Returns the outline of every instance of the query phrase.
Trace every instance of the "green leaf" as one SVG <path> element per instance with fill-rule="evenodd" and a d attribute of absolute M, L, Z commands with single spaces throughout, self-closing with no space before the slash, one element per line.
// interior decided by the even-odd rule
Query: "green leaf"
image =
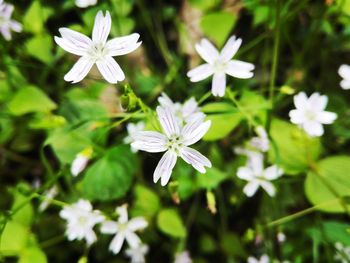
<path fill-rule="evenodd" d="M 41 90 L 34 86 L 28 86 L 19 90 L 8 104 L 9 109 L 12 114 L 17 116 L 35 112 L 49 112 L 52 110 L 56 109 L 56 104 Z"/>
<path fill-rule="evenodd" d="M 147 218 L 151 218 L 157 213 L 160 208 L 160 201 L 158 195 L 151 190 L 145 186 L 141 185 L 137 185 L 134 189 L 135 196 L 136 200 L 135 200 L 133 209 L 132 210 L 132 215 L 135 216 L 143 216 Z"/>
<path fill-rule="evenodd" d="M 30 226 L 33 220 L 33 215 L 34 213 L 33 208 L 30 202 L 28 202 L 28 196 L 25 195 L 21 192 L 25 191 L 26 192 L 31 190 L 30 186 L 24 183 L 19 183 L 21 184 L 18 184 L 14 192 L 14 202 L 11 209 L 13 211 L 18 210 L 12 217 L 12 221 L 13 221 L 28 227 Z"/>
<path fill-rule="evenodd" d="M 157 221 L 158 228 L 164 233 L 172 237 L 177 238 L 182 238 L 186 237 L 186 229 L 178 212 L 174 209 L 164 209 L 158 214 Z"/>
<path fill-rule="evenodd" d="M 18 263 L 34 263 L 32 262 L 39 263 L 48 263 L 47 258 L 44 252 L 38 247 L 28 247 L 21 252 L 20 257 Z"/>
<path fill-rule="evenodd" d="M 10 118 L 6 116 L 0 116 L 0 145 L 2 145 L 10 139 L 14 133 L 14 125 L 11 119 L 12 118 Z"/>
<path fill-rule="evenodd" d="M 214 7 L 220 3 L 222 1 L 220 0 L 189 0 L 190 5 L 203 11 L 207 10 Z"/>
<path fill-rule="evenodd" d="M 43 32 L 44 30 L 44 24 L 45 22 L 52 12 L 52 9 L 42 7 L 39 0 L 34 0 L 24 16 L 23 21 L 24 30 L 33 33 L 37 34 Z"/>
<path fill-rule="evenodd" d="M 322 160 L 317 163 L 315 169 L 317 169 L 317 173 L 313 171 L 309 171 L 305 183 L 305 192 L 310 202 L 315 205 L 321 205 L 318 209 L 325 212 L 336 213 L 345 213 L 344 208 L 340 201 L 330 202 L 338 197 L 350 196 L 350 182 L 349 178 L 350 164 L 350 157 L 346 156 L 334 156 Z M 347 209 L 350 209 L 349 204 Z"/>
<path fill-rule="evenodd" d="M 244 90 L 240 99 L 240 105 L 243 109 L 245 113 L 251 116 L 257 118 L 255 117 L 259 118 L 262 123 L 265 123 L 266 113 L 267 110 L 271 108 L 270 103 L 261 95 L 259 93 L 247 90 Z"/>
<path fill-rule="evenodd" d="M 323 227 L 323 234 L 326 235 L 326 239 L 331 242 L 333 243 L 340 242 L 346 246 L 350 246 L 350 235 L 348 231 L 349 228 L 350 230 L 350 224 L 334 221 L 327 221 L 329 222 L 324 222 L 322 223 Z"/>
<path fill-rule="evenodd" d="M 29 54 L 44 63 L 48 64 L 52 61 L 53 57 L 52 52 L 51 53 L 53 43 L 52 41 L 52 37 L 46 34 L 41 34 L 43 35 L 38 35 L 32 38 L 26 42 L 25 46 L 28 53 Z"/>
<path fill-rule="evenodd" d="M 233 13 L 226 12 L 220 11 L 222 12 L 217 12 L 205 15 L 201 18 L 200 26 L 204 34 L 214 41 L 217 46 L 220 47 L 224 44 L 229 35 L 233 28 L 236 22 L 237 18 Z"/>
<path fill-rule="evenodd" d="M 230 113 L 237 112 L 237 109 L 231 104 L 233 103 L 221 102 L 215 102 L 213 103 L 209 103 L 204 105 L 201 109 L 201 111 L 207 114 L 214 113 Z"/>
<path fill-rule="evenodd" d="M 30 128 L 35 129 L 50 129 L 57 128 L 62 126 L 67 123 L 66 122 L 65 118 L 61 116 L 50 114 L 38 114 L 30 121 L 29 126 Z"/>
<path fill-rule="evenodd" d="M 83 190 L 83 195 L 90 200 L 99 200 L 104 201 L 117 199 L 123 197 L 129 189 L 134 175 L 137 169 L 137 160 L 134 154 L 131 153 L 129 147 L 125 145 L 122 145 L 109 149 L 101 159 L 96 162 L 88 169 L 82 182 Z"/>
<path fill-rule="evenodd" d="M 315 161 L 320 156 L 322 149 L 319 138 L 311 138 L 297 126 L 281 120 L 274 119 L 271 124 L 270 134 L 273 142 L 268 153 L 270 162 L 278 165 L 288 174 L 296 174 L 301 173 L 307 170 L 311 162 Z M 275 148 L 273 144 L 275 144 Z"/>
<path fill-rule="evenodd" d="M 205 189 L 212 190 L 210 189 L 215 189 L 223 180 L 227 179 L 227 174 L 213 167 L 214 168 L 208 168 L 206 173 L 204 174 L 197 173 L 196 175 L 197 183 L 198 187 Z"/>
<path fill-rule="evenodd" d="M 27 241 L 29 237 L 29 232 L 27 228 L 19 223 L 10 221 L 11 222 L 7 222 L 1 237 L 1 243 L 0 252 L 5 255 L 9 256 L 16 255 L 26 247 Z"/>

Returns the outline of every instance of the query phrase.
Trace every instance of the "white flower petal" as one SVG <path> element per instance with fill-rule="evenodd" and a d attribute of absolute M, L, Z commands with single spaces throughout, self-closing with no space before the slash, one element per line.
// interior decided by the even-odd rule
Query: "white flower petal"
<path fill-rule="evenodd" d="M 96 16 L 92 35 L 92 39 L 94 43 L 100 43 L 105 44 L 109 35 L 111 27 L 111 17 L 109 11 L 106 11 L 106 15 L 104 16 L 102 11 L 99 11 Z"/>
<path fill-rule="evenodd" d="M 203 167 L 207 167 L 211 168 L 213 166 L 212 165 L 209 159 L 196 150 L 193 149 L 189 147 L 182 147 L 180 151 L 180 156 L 186 163 L 190 164 L 197 170 L 201 173 L 205 173 L 206 171 L 207 170 Z"/>
<path fill-rule="evenodd" d="M 225 72 L 227 74 L 237 78 L 246 79 L 253 77 L 254 73 L 250 71 L 254 70 L 255 66 L 254 65 L 250 63 L 237 60 L 232 60 L 228 62 L 227 63 L 227 68 Z"/>
<path fill-rule="evenodd" d="M 128 228 L 132 230 L 133 231 L 134 231 L 138 230 L 143 229 L 148 226 L 148 222 L 142 217 L 138 217 L 131 219 L 128 224 Z"/>
<path fill-rule="evenodd" d="M 162 152 L 166 151 L 167 147 L 166 148 L 167 139 L 164 135 L 158 132 L 152 131 L 142 131 L 137 133 L 133 136 L 134 142 L 130 145 L 136 149 L 148 152 Z"/>
<path fill-rule="evenodd" d="M 219 57 L 219 53 L 217 49 L 206 39 L 202 39 L 199 44 L 196 44 L 195 47 L 196 50 L 199 54 L 206 62 L 211 64 L 215 62 L 215 60 Z"/>
<path fill-rule="evenodd" d="M 242 40 L 241 38 L 237 38 L 236 40 L 236 36 L 231 36 L 221 51 L 220 56 L 221 59 L 226 62 L 232 59 L 232 58 L 237 52 L 242 42 Z"/>
<path fill-rule="evenodd" d="M 133 232 L 129 231 L 128 230 L 125 234 L 126 241 L 127 241 L 130 247 L 134 248 L 138 247 L 141 243 L 141 241 L 139 237 Z"/>
<path fill-rule="evenodd" d="M 272 197 L 275 196 L 276 190 L 273 184 L 267 181 L 264 181 L 260 182 L 261 187 L 268 193 L 268 195 Z"/>
<path fill-rule="evenodd" d="M 314 110 L 318 110 L 321 111 L 325 109 L 327 105 L 328 101 L 328 97 L 325 95 L 320 95 L 319 93 L 315 92 L 310 96 L 308 101 L 309 103 L 309 107 Z"/>
<path fill-rule="evenodd" d="M 300 124 L 306 121 L 305 115 L 304 111 L 296 109 L 295 110 L 291 110 L 289 113 L 289 116 L 292 123 L 296 124 Z"/>
<path fill-rule="evenodd" d="M 115 235 L 110 244 L 109 248 L 114 254 L 118 254 L 120 251 L 125 239 L 125 234 L 124 232 L 120 232 Z"/>
<path fill-rule="evenodd" d="M 303 129 L 311 136 L 313 137 L 316 136 L 322 136 L 324 132 L 323 125 L 318 122 L 314 121 L 310 121 L 302 124 Z"/>
<path fill-rule="evenodd" d="M 340 66 L 338 70 L 339 75 L 344 79 L 346 80 L 350 80 L 350 66 L 345 64 L 344 64 Z"/>
<path fill-rule="evenodd" d="M 329 124 L 333 123 L 336 118 L 337 118 L 337 114 L 332 112 L 324 111 L 320 112 L 319 112 L 317 116 L 317 121 L 319 121 L 321 123 L 325 124 Z"/>
<path fill-rule="evenodd" d="M 81 57 L 74 65 L 70 71 L 64 76 L 64 80 L 68 82 L 76 83 L 79 82 L 85 78 L 91 69 L 93 65 L 94 64 L 90 58 L 86 57 Z"/>
<path fill-rule="evenodd" d="M 174 135 L 179 135 L 180 133 L 180 128 L 176 118 L 174 115 L 174 114 L 170 108 L 163 108 L 159 106 L 156 109 L 159 121 L 163 129 L 163 130 L 167 136 L 169 138 Z"/>
<path fill-rule="evenodd" d="M 182 131 L 183 143 L 186 147 L 193 144 L 197 142 L 206 134 L 209 129 L 211 125 L 211 121 L 209 120 L 203 123 L 201 119 L 196 119 L 198 120 L 194 122 L 190 122 L 185 125 Z"/>
<path fill-rule="evenodd" d="M 274 180 L 281 176 L 283 174 L 283 170 L 277 167 L 279 166 L 276 165 L 272 165 L 264 170 L 263 177 L 268 180 Z"/>
<path fill-rule="evenodd" d="M 298 94 L 293 97 L 295 108 L 296 106 L 296 109 L 302 110 L 306 108 L 308 104 L 308 99 L 306 94 L 304 93 L 306 92 L 299 92 Z"/>
<path fill-rule="evenodd" d="M 140 46 L 142 42 L 137 42 L 140 36 L 138 33 L 134 33 L 129 35 L 121 37 L 114 38 L 108 41 L 105 48 L 108 50 L 108 55 L 111 56 L 117 56 L 124 55 L 130 53 L 135 50 Z"/>
<path fill-rule="evenodd" d="M 106 221 L 102 223 L 101 228 L 102 229 L 100 229 L 102 233 L 107 234 L 114 234 L 118 232 L 119 230 L 118 224 L 116 222 L 112 221 Z"/>
<path fill-rule="evenodd" d="M 350 80 L 345 80 L 345 79 L 341 81 L 340 84 L 341 88 L 345 90 L 349 90 L 350 88 Z"/>
<path fill-rule="evenodd" d="M 106 80 L 110 83 L 115 84 L 119 81 L 121 81 L 125 79 L 125 77 L 124 73 L 116 61 L 111 57 L 107 57 L 102 58 L 104 59 L 97 60 L 96 64 L 100 72 L 104 78 Z"/>
<path fill-rule="evenodd" d="M 207 78 L 213 74 L 214 72 L 212 66 L 209 64 L 203 64 L 201 65 L 196 67 L 191 70 L 187 73 L 187 75 L 190 79 L 190 81 L 195 82 L 197 82 Z"/>
<path fill-rule="evenodd" d="M 161 177 L 161 185 L 164 186 L 167 184 L 170 178 L 173 169 L 176 163 L 177 157 L 177 155 L 172 151 L 167 151 L 162 157 L 159 162 L 154 172 L 153 177 L 154 183 L 158 183 L 157 182 Z"/>
<path fill-rule="evenodd" d="M 166 93 L 162 92 L 161 94 L 162 95 L 158 97 L 158 101 L 160 105 L 164 108 L 170 107 L 171 108 L 175 107 L 175 104 Z"/>
<path fill-rule="evenodd" d="M 76 31 L 72 30 L 68 28 L 60 28 L 59 31 L 62 37 L 63 38 L 55 37 L 55 42 L 66 51 L 79 56 L 83 56 L 87 54 L 87 52 L 92 45 L 92 42 L 90 38 Z"/>
<path fill-rule="evenodd" d="M 12 20 L 11 19 L 9 26 L 10 27 L 12 31 L 19 32 L 23 31 L 22 30 L 22 25 L 16 21 Z"/>
<path fill-rule="evenodd" d="M 253 170 L 252 172 L 251 168 L 247 167 L 239 167 L 238 171 L 237 172 L 237 177 L 243 180 L 250 181 L 253 179 L 254 179 Z"/>
<path fill-rule="evenodd" d="M 243 192 L 247 195 L 245 196 L 251 197 L 255 194 L 259 187 L 259 182 L 255 180 L 253 180 L 246 184 L 244 188 L 243 187 Z"/>
<path fill-rule="evenodd" d="M 90 245 L 94 243 L 97 239 L 95 232 L 92 230 L 88 231 L 87 232 L 85 235 L 85 239 L 88 245 Z"/>
<path fill-rule="evenodd" d="M 224 73 L 217 73 L 213 75 L 212 86 L 212 94 L 215 96 L 223 97 L 225 93 L 226 85 L 226 77 Z"/>

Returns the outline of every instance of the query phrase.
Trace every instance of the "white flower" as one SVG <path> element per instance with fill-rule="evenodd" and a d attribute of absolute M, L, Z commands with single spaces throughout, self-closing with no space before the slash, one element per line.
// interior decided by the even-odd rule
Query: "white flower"
<path fill-rule="evenodd" d="M 75 0 L 76 7 L 77 5 L 80 8 L 85 8 L 89 6 L 93 6 L 96 5 L 97 1 L 98 0 Z"/>
<path fill-rule="evenodd" d="M 164 134 L 153 131 L 146 131 L 140 132 L 135 136 L 135 140 L 132 144 L 132 146 L 140 150 L 148 152 L 165 152 L 158 164 L 153 175 L 153 179 L 155 183 L 161 178 L 161 185 L 164 186 L 168 183 L 173 169 L 177 161 L 177 157 L 181 157 L 186 162 L 192 166 L 201 173 L 206 173 L 205 167 L 211 167 L 211 163 L 207 158 L 197 151 L 189 147 L 187 147 L 199 141 L 209 129 L 211 122 L 207 121 L 203 123 L 201 119 L 187 124 L 184 127 L 180 126 L 172 110 L 168 108 L 163 108 L 158 105 L 157 110 L 158 118 L 163 130 Z"/>
<path fill-rule="evenodd" d="M 279 243 L 284 243 L 286 240 L 286 235 L 282 232 L 278 232 L 277 235 L 277 239 Z"/>
<path fill-rule="evenodd" d="M 237 78 L 246 79 L 253 77 L 254 64 L 232 59 L 237 52 L 242 42 L 240 38 L 236 39 L 236 36 L 231 36 L 220 53 L 207 39 L 202 39 L 200 43 L 195 46 L 196 49 L 199 54 L 207 63 L 199 66 L 189 71 L 187 75 L 192 82 L 198 82 L 212 75 L 213 75 L 212 86 L 212 94 L 215 96 L 224 97 L 226 86 L 226 74 Z"/>
<path fill-rule="evenodd" d="M 175 260 L 174 263 L 192 263 L 192 258 L 191 260 L 190 255 L 188 251 L 183 251 L 183 252 L 176 254 Z"/>
<path fill-rule="evenodd" d="M 128 136 L 123 139 L 124 143 L 129 144 L 133 142 L 134 141 L 134 137 L 138 132 L 143 131 L 145 127 L 145 123 L 141 121 L 135 124 L 133 123 L 128 123 L 126 129 L 127 127 Z M 131 150 L 134 152 L 138 152 L 136 151 L 138 150 L 131 146 Z"/>
<path fill-rule="evenodd" d="M 301 92 L 294 96 L 294 102 L 296 109 L 289 112 L 289 115 L 292 123 L 299 125 L 303 129 L 311 136 L 319 136 L 323 135 L 324 131 L 322 124 L 331 124 L 337 118 L 337 114 L 332 112 L 324 111 L 327 105 L 328 101 L 328 97 L 324 95 L 320 95 L 318 92 L 314 93 L 308 98 L 304 92 Z"/>
<path fill-rule="evenodd" d="M 0 32 L 7 41 L 12 40 L 11 31 L 17 32 L 21 32 L 22 30 L 22 25 L 16 21 L 12 20 L 11 18 L 14 8 L 14 6 L 10 4 L 4 3 L 3 0 L 0 0 Z"/>
<path fill-rule="evenodd" d="M 46 200 L 42 201 L 38 209 L 39 209 L 40 212 L 42 212 L 47 209 L 52 199 L 54 199 L 57 195 L 59 190 L 57 185 L 52 186 L 49 190 L 44 193 L 45 199 Z"/>
<path fill-rule="evenodd" d="M 265 254 L 263 255 L 262 255 L 260 259 L 258 259 L 254 257 L 249 257 L 247 263 L 269 263 L 270 261 L 269 257 Z"/>
<path fill-rule="evenodd" d="M 168 108 L 172 110 L 175 116 L 179 121 L 180 124 L 192 122 L 198 120 L 204 120 L 204 119 L 206 115 L 202 112 L 201 112 L 199 107 L 197 101 L 192 97 L 183 104 L 176 102 L 175 103 L 163 92 L 159 98 L 158 99 L 159 104 L 164 108 Z"/>
<path fill-rule="evenodd" d="M 145 263 L 145 256 L 148 252 L 149 251 L 149 247 L 148 246 L 144 244 L 140 244 L 139 246 L 135 247 L 134 248 L 130 247 L 125 251 L 126 256 L 130 258 L 131 259 L 131 263 Z"/>
<path fill-rule="evenodd" d="M 141 42 L 137 42 L 139 38 L 139 34 L 136 33 L 126 36 L 114 38 L 108 41 L 107 40 L 111 27 L 111 17 L 109 12 L 107 11 L 104 17 L 102 11 L 99 11 L 96 16 L 92 35 L 92 39 L 80 33 L 67 28 L 60 28 L 59 31 L 62 37 L 55 37 L 55 42 L 63 49 L 70 53 L 80 56 L 80 58 L 69 72 L 65 75 L 64 79 L 69 82 L 75 83 L 79 82 L 87 75 L 94 64 L 95 64 L 102 75 L 108 83 L 116 83 L 125 79 L 124 73 L 118 64 L 113 58 L 115 56 L 119 56 L 127 54 L 138 48 L 141 44 Z"/>
<path fill-rule="evenodd" d="M 338 262 L 344 263 L 348 263 L 350 259 L 350 247 L 345 247 L 342 243 L 338 242 L 334 244 L 337 251 L 334 257 L 334 259 Z"/>
<path fill-rule="evenodd" d="M 275 165 L 269 167 L 265 169 L 263 167 L 263 157 L 259 161 L 257 158 L 254 162 L 249 165 L 238 169 L 237 176 L 241 179 L 248 181 L 243 190 L 243 191 L 248 197 L 252 197 L 256 192 L 260 186 L 271 196 L 274 196 L 276 191 L 274 185 L 268 181 L 274 180 L 281 176 L 283 172 L 282 169 L 280 169 Z"/>
<path fill-rule="evenodd" d="M 92 155 L 92 149 L 93 148 L 89 147 L 78 153 L 76 157 L 73 161 L 71 167 L 71 172 L 73 176 L 77 176 L 79 174 L 86 168 L 87 164 L 90 159 Z"/>
<path fill-rule="evenodd" d="M 338 70 L 338 73 L 343 79 L 340 83 L 341 88 L 345 90 L 349 90 L 350 88 L 350 66 L 344 64 L 340 66 Z"/>
<path fill-rule="evenodd" d="M 126 205 L 117 208 L 116 211 L 118 213 L 119 217 L 117 222 L 113 221 L 106 221 L 102 224 L 101 228 L 101 232 L 105 234 L 116 234 L 112 240 L 110 244 L 109 249 L 115 254 L 119 253 L 124 242 L 125 239 L 131 248 L 135 248 L 139 246 L 141 242 L 140 238 L 135 234 L 135 231 L 143 229 L 148 225 L 147 221 L 142 217 L 138 217 L 128 220 L 128 215 Z"/>
<path fill-rule="evenodd" d="M 71 205 L 65 207 L 60 211 L 60 215 L 63 219 L 67 220 L 67 228 L 66 233 L 70 241 L 75 240 L 75 239 L 80 240 L 85 239 L 88 245 L 90 245 L 95 242 L 97 238 L 93 229 L 95 225 L 104 221 L 104 216 L 100 214 L 100 212 L 96 210 L 92 210 L 92 206 L 89 201 L 81 199 L 79 201 Z"/>
<path fill-rule="evenodd" d="M 256 126 L 255 132 L 256 132 L 258 136 L 257 137 L 253 137 L 250 141 L 250 145 L 254 148 L 258 150 L 263 152 L 267 152 L 269 149 L 269 140 L 266 131 L 262 126 L 258 126 L 257 128 Z"/>
<path fill-rule="evenodd" d="M 254 167 L 262 162 L 263 162 L 264 156 L 262 153 L 254 150 L 250 150 L 245 148 L 237 147 L 235 148 L 234 149 L 235 153 L 238 154 L 245 155 L 247 158 L 247 162 L 246 166 Z"/>

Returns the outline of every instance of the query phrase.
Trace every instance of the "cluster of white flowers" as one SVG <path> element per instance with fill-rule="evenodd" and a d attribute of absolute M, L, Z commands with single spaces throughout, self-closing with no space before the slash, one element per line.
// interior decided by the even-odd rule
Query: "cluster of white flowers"
<path fill-rule="evenodd" d="M 12 39 L 11 32 L 12 31 L 17 32 L 21 32 L 22 30 L 22 25 L 16 21 L 15 21 L 11 19 L 13 11 L 14 11 L 14 6 L 10 4 L 6 3 L 2 0 L 0 0 L 0 31 L 4 38 L 8 41 Z"/>
<path fill-rule="evenodd" d="M 129 247 L 126 251 L 126 255 L 131 258 L 131 262 L 144 262 L 144 256 L 148 251 L 148 247 L 142 243 L 140 239 L 135 232 L 146 228 L 148 225 L 147 221 L 142 217 L 138 217 L 128 220 L 127 205 L 125 205 L 115 208 L 118 215 L 118 221 L 108 220 L 99 210 L 93 210 L 91 203 L 86 200 L 80 199 L 79 201 L 71 205 L 65 206 L 60 212 L 60 216 L 67 221 L 67 227 L 66 234 L 69 240 L 81 240 L 85 239 L 89 246 L 94 243 L 97 239 L 96 235 L 93 229 L 97 224 L 101 224 L 101 233 L 106 234 L 111 234 L 115 235 L 110 244 L 109 249 L 115 254 L 119 253 L 125 240 L 128 243 Z"/>

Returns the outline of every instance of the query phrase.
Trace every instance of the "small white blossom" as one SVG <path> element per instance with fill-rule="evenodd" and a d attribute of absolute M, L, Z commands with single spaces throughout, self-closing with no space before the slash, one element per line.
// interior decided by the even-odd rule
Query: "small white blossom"
<path fill-rule="evenodd" d="M 186 123 L 193 122 L 197 120 L 204 120 L 204 119 L 206 115 L 202 112 L 201 112 L 199 107 L 197 101 L 192 97 L 183 104 L 182 104 L 178 102 L 174 102 L 163 92 L 159 98 L 158 99 L 159 104 L 164 108 L 168 108 L 172 110 L 175 116 L 179 121 L 180 124 Z"/>
<path fill-rule="evenodd" d="M 254 148 L 258 150 L 263 152 L 267 152 L 269 149 L 269 141 L 268 136 L 265 129 L 261 126 L 257 126 L 259 127 L 256 127 L 255 132 L 256 132 L 258 136 L 257 137 L 253 137 L 250 141 L 250 145 Z"/>
<path fill-rule="evenodd" d="M 220 53 L 207 39 L 203 39 L 195 46 L 196 50 L 199 54 L 207 63 L 199 66 L 189 71 L 187 75 L 192 82 L 197 82 L 207 78 L 213 75 L 212 86 L 212 94 L 215 96 L 224 97 L 226 86 L 226 74 L 237 78 L 246 79 L 253 77 L 254 64 L 232 59 L 237 52 L 243 40 L 232 35 L 227 42 Z"/>
<path fill-rule="evenodd" d="M 187 251 L 183 251 L 183 252 L 176 254 L 175 260 L 174 263 L 191 263 L 193 262 L 190 256 L 190 253 Z"/>
<path fill-rule="evenodd" d="M 319 136 L 323 135 L 324 131 L 322 124 L 332 124 L 338 115 L 332 112 L 324 111 L 327 105 L 328 101 L 328 97 L 325 95 L 321 95 L 317 92 L 312 94 L 308 99 L 307 95 L 303 91 L 294 96 L 294 102 L 296 109 L 290 111 L 289 114 L 292 123 L 299 125 L 307 133 L 311 136 Z"/>
<path fill-rule="evenodd" d="M 86 168 L 87 164 L 90 159 L 92 155 L 92 149 L 93 148 L 89 147 L 78 153 L 76 157 L 73 161 L 71 167 L 71 172 L 73 176 L 77 176 L 79 174 Z"/>
<path fill-rule="evenodd" d="M 135 231 L 143 229 L 148 225 L 147 221 L 142 217 L 138 217 L 128 220 L 128 215 L 126 205 L 124 205 L 117 208 L 116 211 L 119 216 L 118 221 L 104 221 L 101 227 L 101 232 L 105 234 L 115 234 L 115 235 L 110 244 L 109 249 L 115 254 L 119 253 L 124 242 L 125 239 L 131 248 L 135 248 L 141 245 L 141 241 L 139 237 L 135 233 Z"/>
<path fill-rule="evenodd" d="M 278 232 L 277 235 L 277 239 L 279 243 L 284 243 L 286 240 L 286 235 L 282 232 Z"/>
<path fill-rule="evenodd" d="M 139 246 L 135 247 L 134 248 L 130 247 L 125 251 L 126 256 L 130 258 L 131 262 L 132 263 L 144 263 L 146 262 L 145 257 L 149 250 L 149 248 L 148 246 L 144 244 L 140 244 Z"/>
<path fill-rule="evenodd" d="M 350 66 L 345 64 L 344 64 L 340 66 L 338 70 L 338 73 L 343 79 L 340 83 L 341 88 L 345 90 L 349 90 L 350 88 Z"/>
<path fill-rule="evenodd" d="M 138 132 L 143 131 L 145 127 L 145 123 L 141 121 L 135 124 L 133 123 L 128 123 L 126 129 L 127 127 L 128 136 L 125 137 L 123 141 L 124 143 L 129 144 L 133 142 L 134 141 L 134 137 Z M 136 151 L 138 150 L 131 146 L 131 150 L 134 152 L 138 152 Z"/>
<path fill-rule="evenodd" d="M 97 238 L 93 229 L 95 225 L 104 221 L 104 217 L 99 211 L 91 209 L 93 208 L 89 201 L 81 199 L 79 201 L 71 205 L 64 207 L 60 212 L 60 217 L 67 220 L 67 227 L 66 234 L 69 240 L 71 241 L 76 239 L 79 240 L 85 239 L 88 245 L 90 245 L 95 242 Z"/>
<path fill-rule="evenodd" d="M 0 32 L 7 41 L 12 40 L 11 31 L 17 32 L 21 32 L 22 30 L 22 25 L 16 21 L 12 20 L 11 17 L 14 10 L 14 6 L 10 4 L 3 2 L 3 0 L 0 0 Z"/>
<path fill-rule="evenodd" d="M 269 257 L 265 254 L 263 255 L 262 255 L 260 259 L 258 259 L 254 257 L 250 256 L 247 261 L 247 263 L 269 263 L 270 261 Z"/>
<path fill-rule="evenodd" d="M 337 251 L 334 257 L 335 261 L 343 263 L 348 263 L 350 259 L 350 247 L 347 247 L 342 244 L 343 243 L 338 242 L 334 244 Z"/>
<path fill-rule="evenodd" d="M 75 0 L 76 7 L 77 5 L 80 8 L 86 8 L 90 6 L 93 6 L 97 4 L 97 0 Z"/>
<path fill-rule="evenodd" d="M 205 134 L 208 130 L 211 124 L 211 121 L 202 122 L 202 120 L 198 120 L 194 122 L 189 123 L 184 126 L 180 126 L 172 110 L 168 108 L 163 108 L 159 106 L 157 108 L 157 113 L 159 121 L 163 130 L 163 133 L 152 131 L 143 131 L 135 135 L 135 140 L 132 144 L 132 146 L 140 150 L 153 153 L 158 152 L 165 152 L 158 164 L 153 175 L 153 179 L 155 183 L 161 178 L 161 185 L 164 186 L 168 183 L 173 169 L 177 161 L 177 157 L 181 157 L 184 161 L 192 166 L 201 173 L 205 173 L 206 171 L 205 167 L 211 167 L 211 162 L 204 156 L 196 150 L 189 147 L 187 147 L 199 141 Z"/>
<path fill-rule="evenodd" d="M 247 162 L 246 166 L 254 167 L 255 165 L 259 165 L 264 159 L 264 155 L 260 152 L 254 150 L 250 150 L 245 148 L 237 147 L 235 147 L 234 150 L 236 154 L 245 155 L 247 158 Z"/>
<path fill-rule="evenodd" d="M 42 212 L 47 209 L 52 199 L 54 199 L 57 195 L 59 190 L 57 185 L 52 186 L 49 190 L 44 193 L 45 199 L 46 200 L 42 201 L 39 207 L 39 211 Z"/>
<path fill-rule="evenodd" d="M 84 79 L 91 69 L 94 63 L 106 81 L 114 84 L 125 79 L 124 73 L 118 64 L 113 58 L 115 56 L 119 56 L 127 54 L 138 48 L 141 44 L 141 42 L 137 42 L 140 36 L 136 33 L 121 37 L 114 38 L 108 41 L 107 40 L 111 27 L 111 23 L 112 23 L 110 14 L 107 10 L 105 17 L 101 11 L 99 11 L 96 16 L 92 35 L 92 39 L 80 33 L 67 28 L 60 28 L 59 31 L 62 37 L 55 37 L 55 42 L 62 48 L 68 52 L 81 57 L 79 59 L 73 67 L 64 77 L 65 81 L 76 83 Z"/>
<path fill-rule="evenodd" d="M 241 179 L 248 181 L 243 190 L 243 192 L 249 197 L 251 197 L 255 194 L 259 187 L 262 187 L 269 195 L 273 197 L 276 191 L 274 185 L 270 181 L 276 179 L 282 175 L 283 173 L 282 169 L 280 169 L 275 165 L 269 167 L 264 170 L 263 163 L 263 158 L 254 160 L 254 162 L 249 165 L 239 168 L 237 172 L 237 176 Z"/>

